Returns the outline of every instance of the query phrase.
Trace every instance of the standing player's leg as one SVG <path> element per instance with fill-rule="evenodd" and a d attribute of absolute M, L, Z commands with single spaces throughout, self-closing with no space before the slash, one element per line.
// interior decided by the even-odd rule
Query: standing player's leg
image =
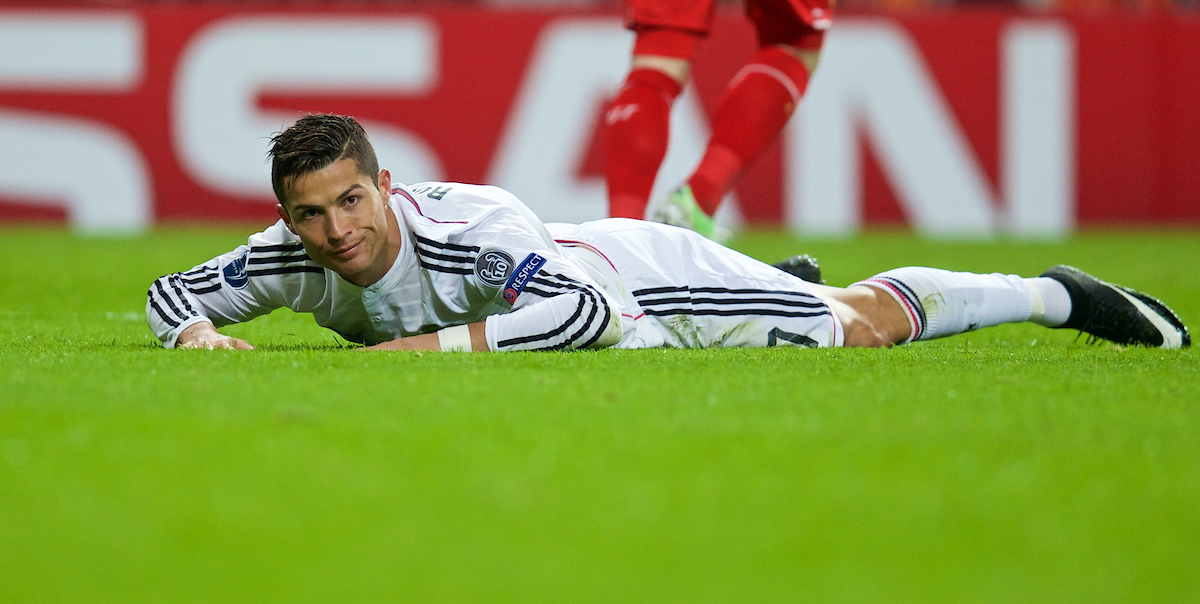
<path fill-rule="evenodd" d="M 605 111 L 605 132 L 606 180 L 609 192 L 610 216 L 643 219 L 655 178 L 666 152 L 669 135 L 669 118 L 672 105 L 688 78 L 692 54 L 698 40 L 707 35 L 711 25 L 715 0 L 626 0 L 627 27 L 636 33 L 631 70 L 624 85 Z"/>
<path fill-rule="evenodd" d="M 752 164 L 778 136 L 799 104 L 818 60 L 825 29 L 831 24 L 827 0 L 747 0 L 747 14 L 756 25 L 760 52 L 730 80 L 714 117 L 712 136 L 701 161 L 686 183 L 671 194 L 666 201 L 652 208 L 650 219 L 691 229 L 710 237 L 714 234 L 711 217 L 745 168 Z"/>
<path fill-rule="evenodd" d="M 621 88 L 608 106 L 605 113 L 605 164 L 610 216 L 642 219 L 658 171 L 668 147 L 670 113 L 675 99 L 681 91 L 689 75 L 691 54 L 700 35 L 691 32 L 665 28 L 644 28 L 638 30 L 630 72 Z"/>

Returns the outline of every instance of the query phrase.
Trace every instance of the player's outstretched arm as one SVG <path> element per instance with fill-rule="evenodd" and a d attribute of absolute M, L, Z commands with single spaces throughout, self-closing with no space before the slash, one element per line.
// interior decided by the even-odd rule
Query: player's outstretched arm
<path fill-rule="evenodd" d="M 360 350 L 396 350 L 419 351 L 465 351 L 469 341 L 470 352 L 488 352 L 489 348 L 486 339 L 485 322 L 481 321 L 462 326 L 451 327 L 432 333 L 400 338 L 372 346 L 359 349 Z"/>
<path fill-rule="evenodd" d="M 193 324 L 182 331 L 177 339 L 176 348 L 185 348 L 251 350 L 255 349 L 250 344 L 240 339 L 227 336 L 218 332 L 216 328 L 210 323 L 201 321 Z"/>
<path fill-rule="evenodd" d="M 146 316 L 149 327 L 166 348 L 185 345 L 181 334 L 195 324 L 206 323 L 212 331 L 207 338 L 188 347 L 221 348 L 249 348 L 247 344 L 236 346 L 212 328 L 249 321 L 283 306 L 308 308 L 312 303 L 301 300 L 297 294 L 303 292 L 319 300 L 323 295 L 325 284 L 324 270 L 309 258 L 301 243 L 280 223 L 249 237 L 246 244 L 185 271 L 169 274 L 155 280 L 147 290 Z"/>

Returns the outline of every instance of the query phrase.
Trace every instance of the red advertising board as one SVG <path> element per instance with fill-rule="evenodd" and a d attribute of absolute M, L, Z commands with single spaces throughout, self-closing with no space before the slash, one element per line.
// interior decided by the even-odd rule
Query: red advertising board
<path fill-rule="evenodd" d="M 517 12 L 470 8 L 191 6 L 182 4 L 101 9 L 48 9 L 33 5 L 0 9 L 0 221 L 68 218 L 85 229 L 138 228 L 157 221 L 273 220 L 263 138 L 306 111 L 357 115 L 397 162 L 400 179 L 489 182 L 510 188 L 550 220 L 581 220 L 603 216 L 600 109 L 620 81 L 632 39 L 613 12 Z M 959 10 L 898 16 L 840 15 L 802 115 L 737 188 L 737 206 L 747 222 L 789 225 L 802 231 L 821 204 L 843 207 L 825 230 L 846 231 L 861 225 L 904 221 L 952 235 L 959 226 L 936 219 L 961 204 L 983 211 L 964 233 L 1024 232 L 1047 206 L 1048 228 L 1030 227 L 1028 233 L 1060 232 L 1081 224 L 1200 224 L 1200 20 L 1170 15 L 1059 15 Z M 676 109 L 682 117 L 660 190 L 680 178 L 706 136 L 707 120 L 727 81 L 753 52 L 752 31 L 735 12 L 718 16 L 714 33 L 697 51 L 693 96 Z M 854 161 L 830 151 L 850 145 Z"/>

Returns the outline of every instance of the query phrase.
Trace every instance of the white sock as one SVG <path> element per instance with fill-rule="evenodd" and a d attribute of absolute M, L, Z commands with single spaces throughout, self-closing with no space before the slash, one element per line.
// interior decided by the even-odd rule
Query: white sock
<path fill-rule="evenodd" d="M 1033 297 L 1033 308 L 1029 320 L 1040 325 L 1051 327 L 1056 327 L 1066 323 L 1070 315 L 1072 308 L 1070 297 L 1066 287 L 1056 280 L 1048 277 L 1022 279 L 1029 289 Z"/>
<path fill-rule="evenodd" d="M 886 292 L 899 302 L 908 315 L 912 333 L 907 341 L 938 338 L 1005 323 L 1022 322 L 1030 319 L 1034 304 L 1034 296 L 1022 277 L 997 273 L 979 274 L 920 267 L 906 267 L 888 271 L 854 284 L 874 287 Z"/>

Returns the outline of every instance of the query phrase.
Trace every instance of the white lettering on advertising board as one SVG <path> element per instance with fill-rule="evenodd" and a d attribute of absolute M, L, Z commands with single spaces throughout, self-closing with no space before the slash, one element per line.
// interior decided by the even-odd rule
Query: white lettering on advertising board
<path fill-rule="evenodd" d="M 151 177 L 141 152 L 126 134 L 106 124 L 81 118 L 40 112 L 0 110 L 0 192 L 42 205 L 65 208 L 69 222 L 80 232 L 97 233 L 137 231 L 148 226 L 151 216 Z M 128 90 L 138 84 L 142 76 L 144 48 L 141 23 L 132 15 L 113 13 L 85 17 L 52 13 L 8 14 L 0 22 L 0 90 L 53 90 L 61 93 Z"/>

